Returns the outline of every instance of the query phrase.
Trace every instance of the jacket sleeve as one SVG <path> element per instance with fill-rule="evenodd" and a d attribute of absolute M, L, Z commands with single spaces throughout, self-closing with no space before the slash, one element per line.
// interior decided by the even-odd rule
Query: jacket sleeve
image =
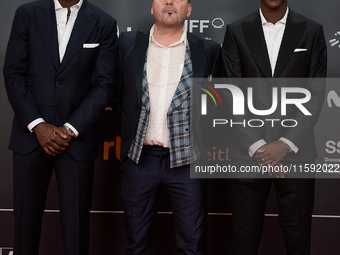
<path fill-rule="evenodd" d="M 102 29 L 104 32 L 95 61 L 93 66 L 91 79 L 92 87 L 85 97 L 69 118 L 68 122 L 76 128 L 81 135 L 86 133 L 89 129 L 97 120 L 108 103 L 113 92 L 114 85 L 116 84 L 118 69 L 118 42 L 116 21 L 111 17 L 111 22 L 108 26 L 108 29 Z"/>
<path fill-rule="evenodd" d="M 233 34 L 232 27 L 227 25 L 224 41 L 222 47 L 222 55 L 221 76 L 226 79 L 233 78 L 242 78 L 243 75 L 242 70 L 242 64 L 238 46 L 237 42 Z M 246 127 L 244 127 L 241 125 L 234 125 L 233 130 L 238 142 L 238 144 L 242 150 L 247 150 L 250 146 L 259 141 L 263 138 L 258 129 Z M 247 110 L 245 111 L 245 115 L 237 115 L 233 116 L 232 112 L 233 108 L 233 102 L 234 98 L 230 91 L 224 89 L 226 99 L 228 106 L 228 110 L 227 115 L 236 122 L 242 123 L 245 120 L 249 119 L 249 111 Z M 233 84 L 232 80 L 230 81 L 232 85 Z M 245 93 L 245 91 L 242 92 Z"/>
<path fill-rule="evenodd" d="M 26 128 L 28 124 L 37 119 L 42 117 L 37 104 L 29 88 L 29 86 L 34 82 L 34 76 L 28 76 L 26 75 L 29 59 L 29 23 L 26 19 L 27 15 L 20 6 L 16 11 L 8 44 L 3 71 L 5 83 L 8 99 L 11 104 L 16 117 L 22 129 Z"/>
<path fill-rule="evenodd" d="M 324 35 L 323 28 L 320 24 L 314 36 L 314 40 L 310 62 L 310 77 L 308 81 L 308 87 L 307 87 L 311 94 L 311 98 L 308 102 L 304 104 L 305 108 L 312 114 L 309 116 L 307 116 L 299 110 L 295 118 L 298 124 L 296 127 L 287 130 L 287 132 L 284 137 L 293 142 L 298 148 L 302 148 L 306 142 L 318 119 L 324 102 L 326 82 L 325 78 L 327 73 L 327 48 Z"/>

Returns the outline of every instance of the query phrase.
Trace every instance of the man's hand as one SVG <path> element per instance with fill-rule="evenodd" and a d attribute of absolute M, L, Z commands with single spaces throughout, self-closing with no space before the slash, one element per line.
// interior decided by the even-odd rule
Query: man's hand
<path fill-rule="evenodd" d="M 61 154 L 69 146 L 68 141 L 69 136 L 68 135 L 65 131 L 50 124 L 44 122 L 39 124 L 33 128 L 34 133 L 35 133 L 40 145 L 46 153 L 52 156 L 54 156 L 57 154 Z"/>
<path fill-rule="evenodd" d="M 62 132 L 67 135 L 67 138 L 65 139 L 61 137 L 61 138 L 65 140 L 66 143 L 69 143 L 72 138 L 73 137 L 69 135 L 65 127 L 63 125 L 62 127 L 58 127 L 58 129 Z M 60 137 L 58 133 L 57 135 Z"/>
<path fill-rule="evenodd" d="M 258 149 L 255 154 L 254 157 L 257 161 L 259 165 L 269 165 L 273 167 L 277 166 L 281 166 L 280 160 L 281 161 L 282 161 L 284 157 L 288 152 L 288 151 L 285 147 L 283 142 L 279 140 L 278 140 L 265 145 Z M 271 177 L 273 175 L 278 178 L 283 178 L 286 173 L 284 172 L 268 172 Z"/>

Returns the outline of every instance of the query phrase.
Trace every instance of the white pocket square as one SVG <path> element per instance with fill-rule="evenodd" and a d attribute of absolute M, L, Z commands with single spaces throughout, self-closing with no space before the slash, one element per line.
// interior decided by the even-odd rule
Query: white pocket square
<path fill-rule="evenodd" d="M 307 49 L 297 48 L 293 51 L 296 52 L 300 52 L 307 51 Z"/>
<path fill-rule="evenodd" d="M 99 43 L 84 43 L 83 46 L 83 48 L 95 48 L 99 46 Z"/>

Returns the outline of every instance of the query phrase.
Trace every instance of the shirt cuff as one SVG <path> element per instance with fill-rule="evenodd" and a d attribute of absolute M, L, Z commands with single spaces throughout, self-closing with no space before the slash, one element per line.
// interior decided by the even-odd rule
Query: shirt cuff
<path fill-rule="evenodd" d="M 265 140 L 262 139 L 258 141 L 253 144 L 248 148 L 248 152 L 250 157 L 254 157 L 253 156 L 257 150 L 261 147 L 266 144 Z"/>
<path fill-rule="evenodd" d="M 27 127 L 31 133 L 33 132 L 33 128 L 39 124 L 45 122 L 43 118 L 39 118 L 35 120 L 30 123 Z"/>
<path fill-rule="evenodd" d="M 282 137 L 278 140 L 280 140 L 285 143 L 289 145 L 289 146 L 292 150 L 293 151 L 296 153 L 297 153 L 299 149 L 298 148 L 294 143 L 287 139 L 283 137 Z"/>
<path fill-rule="evenodd" d="M 79 134 L 79 133 L 70 123 L 66 122 L 64 125 L 68 127 L 74 132 L 76 138 Z"/>

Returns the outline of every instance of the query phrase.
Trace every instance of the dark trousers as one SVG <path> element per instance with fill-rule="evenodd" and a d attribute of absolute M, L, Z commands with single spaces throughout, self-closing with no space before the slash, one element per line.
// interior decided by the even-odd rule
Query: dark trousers
<path fill-rule="evenodd" d="M 279 223 L 283 236 L 287 255 L 310 255 L 311 219 L 314 203 L 314 199 L 315 179 L 292 179 L 288 178 L 278 179 L 258 179 L 231 179 L 232 204 L 233 222 L 233 242 L 232 255 L 258 255 L 258 248 L 262 234 L 267 200 L 272 184 L 274 185 L 278 203 L 278 217 Z"/>
<path fill-rule="evenodd" d="M 44 212 L 48 187 L 53 169 L 55 170 L 58 186 L 60 210 L 60 217 L 62 229 L 62 235 L 64 247 L 64 255 L 84 255 L 88 254 L 89 239 L 89 220 L 92 197 L 94 162 L 93 160 L 82 162 L 75 161 L 67 152 L 54 157 L 47 155 L 40 147 L 28 155 L 13 154 L 14 198 L 15 233 L 14 242 L 14 254 L 19 255 L 37 255 L 39 251 L 39 242 L 41 233 L 42 217 Z"/>
<path fill-rule="evenodd" d="M 169 194 L 171 199 L 176 235 L 176 242 L 179 254 L 207 254 L 206 239 L 206 205 L 207 201 L 206 194 L 206 180 L 196 179 L 190 179 L 190 165 L 170 168 L 170 161 L 169 150 L 162 147 L 152 146 L 144 146 L 140 159 L 138 164 L 129 159 L 121 166 L 122 188 L 122 196 L 125 208 L 126 225 L 128 234 L 127 241 L 126 254 L 141 255 L 152 254 L 153 231 L 158 202 L 162 185 L 163 185 Z"/>

